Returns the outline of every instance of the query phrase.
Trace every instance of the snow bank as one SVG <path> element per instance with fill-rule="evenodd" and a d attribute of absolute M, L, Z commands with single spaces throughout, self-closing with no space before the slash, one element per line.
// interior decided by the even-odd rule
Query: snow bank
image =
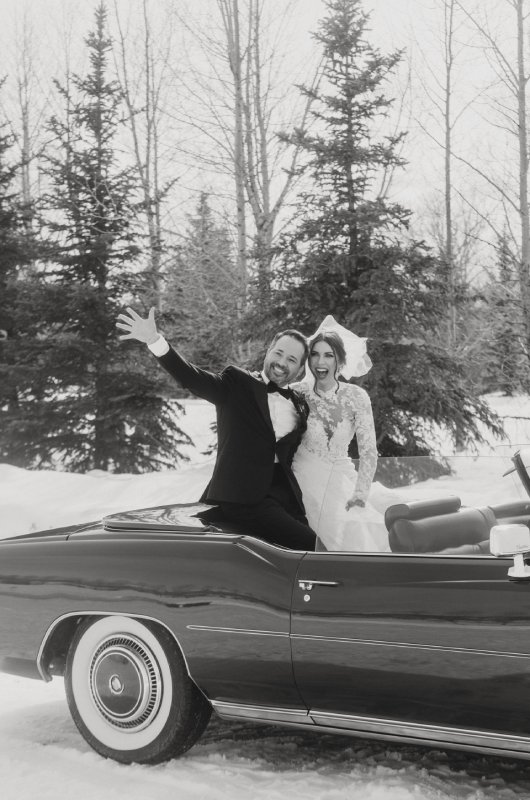
<path fill-rule="evenodd" d="M 107 514 L 124 510 L 165 504 L 191 502 L 197 500 L 211 473 L 213 463 L 212 459 L 201 464 L 193 464 L 180 470 L 135 475 L 127 474 L 114 475 L 96 471 L 84 475 L 50 471 L 28 471 L 0 463 L 0 538 L 48 528 L 96 520 Z"/>

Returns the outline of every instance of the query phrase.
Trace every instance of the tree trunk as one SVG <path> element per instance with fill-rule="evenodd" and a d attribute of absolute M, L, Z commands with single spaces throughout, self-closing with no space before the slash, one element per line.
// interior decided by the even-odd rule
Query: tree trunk
<path fill-rule="evenodd" d="M 527 77 L 525 73 L 524 40 L 525 36 L 523 7 L 525 0 L 516 0 L 517 24 L 517 94 L 518 116 L 519 168 L 519 208 L 521 232 L 521 246 L 520 279 L 524 322 L 526 327 L 526 337 L 528 352 L 530 352 L 530 227 L 528 193 L 528 137 L 526 107 L 526 91 Z"/>
<path fill-rule="evenodd" d="M 32 98 L 31 93 L 33 73 L 31 32 L 26 12 L 23 16 L 21 38 L 19 45 L 19 62 L 17 66 L 17 85 L 18 101 L 20 110 L 21 126 L 20 146 L 21 150 L 20 168 L 21 182 L 21 190 L 23 205 L 23 222 L 27 231 L 31 228 L 33 214 L 32 207 L 33 199 L 31 185 L 31 175 L 30 171 L 33 152 L 33 143 L 30 131 L 31 127 L 30 117 L 32 110 Z"/>
<path fill-rule="evenodd" d="M 116 13 L 120 38 L 121 73 L 121 83 L 124 98 L 128 111 L 137 171 L 141 185 L 149 248 L 149 269 L 152 295 L 149 301 L 160 310 L 160 297 L 162 238 L 161 216 L 162 195 L 159 184 L 159 163 L 158 102 L 155 84 L 155 61 L 151 44 L 151 35 L 146 0 L 143 1 L 144 36 L 143 59 L 141 70 L 143 75 L 144 95 L 142 107 L 145 129 L 143 141 L 137 122 L 138 114 L 135 107 L 126 50 L 126 39 L 121 27 L 118 13 Z"/>
<path fill-rule="evenodd" d="M 245 182 L 246 170 L 246 162 L 244 148 L 244 109 L 242 63 L 243 59 L 241 51 L 239 5 L 238 0 L 218 0 L 218 6 L 222 17 L 226 38 L 228 60 L 233 80 L 234 103 L 233 132 L 234 139 L 233 158 L 236 206 L 237 250 L 237 264 L 241 282 L 240 299 L 240 311 L 245 308 L 248 282 Z"/>
<path fill-rule="evenodd" d="M 457 279 L 453 248 L 452 191 L 451 161 L 452 147 L 452 128 L 451 111 L 452 89 L 454 0 L 450 0 L 444 7 L 445 37 L 445 87 L 444 120 L 445 137 L 444 160 L 445 186 L 444 194 L 445 214 L 445 261 L 448 272 L 449 292 L 449 331 L 448 342 L 451 352 L 455 351 L 457 335 L 456 291 Z"/>

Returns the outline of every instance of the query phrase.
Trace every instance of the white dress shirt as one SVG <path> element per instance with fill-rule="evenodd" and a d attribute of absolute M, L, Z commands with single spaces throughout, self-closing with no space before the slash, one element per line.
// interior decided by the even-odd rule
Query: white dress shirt
<path fill-rule="evenodd" d="M 277 441 L 281 438 L 295 429 L 298 421 L 298 414 L 292 401 L 277 392 L 270 392 L 267 396 L 270 415 L 275 435 Z M 262 370 L 261 376 L 265 384 L 269 384 L 269 380 Z"/>
<path fill-rule="evenodd" d="M 291 400 L 287 399 L 277 392 L 272 392 L 267 394 L 270 415 L 275 435 L 277 441 L 281 438 L 295 429 L 298 421 L 298 416 L 294 405 Z M 163 336 L 159 335 L 158 339 L 148 346 L 150 350 L 155 356 L 160 357 L 166 354 L 169 350 L 169 345 Z M 269 379 L 262 370 L 261 376 L 265 384 L 269 383 Z"/>

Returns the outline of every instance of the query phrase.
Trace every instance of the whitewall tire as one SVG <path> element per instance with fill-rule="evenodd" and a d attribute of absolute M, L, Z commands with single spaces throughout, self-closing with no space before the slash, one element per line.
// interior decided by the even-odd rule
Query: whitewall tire
<path fill-rule="evenodd" d="M 81 623 L 73 639 L 68 653 L 65 676 L 66 693 L 72 717 L 83 736 L 94 749 L 103 755 L 122 762 L 156 763 L 183 753 L 193 745 L 205 728 L 212 708 L 190 679 L 177 643 L 167 630 L 151 623 L 123 616 L 109 616 Z"/>

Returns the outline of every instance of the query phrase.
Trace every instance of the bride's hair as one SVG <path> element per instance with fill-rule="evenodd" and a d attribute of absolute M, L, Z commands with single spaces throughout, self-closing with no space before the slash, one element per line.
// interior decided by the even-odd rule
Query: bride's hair
<path fill-rule="evenodd" d="M 339 381 L 339 374 L 346 361 L 346 352 L 343 340 L 339 334 L 332 330 L 328 330 L 324 329 L 312 337 L 309 341 L 309 356 L 314 346 L 320 342 L 325 342 L 332 349 L 336 362 L 335 380 Z M 316 389 L 316 375 L 315 377 L 315 391 Z"/>

